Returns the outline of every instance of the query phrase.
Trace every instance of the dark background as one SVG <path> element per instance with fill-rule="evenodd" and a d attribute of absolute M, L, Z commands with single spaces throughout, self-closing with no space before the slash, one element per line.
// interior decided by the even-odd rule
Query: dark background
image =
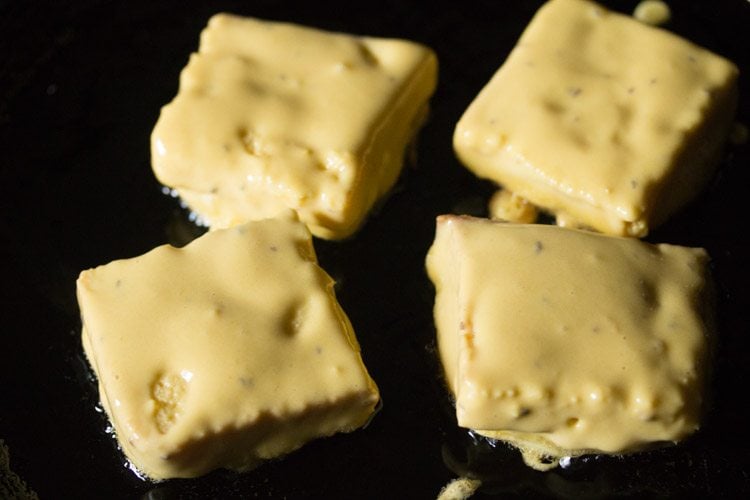
<path fill-rule="evenodd" d="M 434 292 L 423 269 L 424 257 L 434 235 L 434 216 L 446 212 L 482 214 L 492 187 L 460 167 L 451 149 L 452 130 L 464 109 L 501 63 L 541 2 L 527 0 L 435 3 L 387 2 L 216 1 L 212 2 L 87 0 L 75 2 L 0 1 L 0 284 L 0 437 L 10 450 L 11 468 L 44 498 L 434 498 L 445 483 L 466 472 L 485 480 L 481 495 L 538 495 L 577 498 L 612 496 L 744 496 L 750 492 L 748 317 L 745 198 L 750 145 L 729 146 L 715 181 L 701 197 L 647 240 L 706 247 L 711 255 L 719 294 L 719 331 L 712 403 L 702 431 L 682 445 L 623 458 L 593 457 L 574 461 L 570 467 L 542 474 L 523 467 L 515 451 L 475 441 L 456 425 L 451 404 L 439 378 L 431 310 Z M 181 244 L 200 233 L 174 199 L 164 196 L 149 167 L 149 135 L 161 107 L 176 95 L 179 74 L 208 18 L 218 10 L 354 33 L 413 39 L 435 48 L 442 68 L 430 119 L 419 137 L 417 161 L 406 168 L 396 188 L 356 236 L 339 244 L 315 240 L 322 266 L 337 280 L 338 298 L 354 323 L 368 369 L 381 388 L 385 406 L 367 429 L 310 443 L 299 451 L 242 475 L 221 470 L 197 480 L 177 480 L 156 484 L 142 481 L 126 468 L 98 405 L 95 383 L 81 351 L 74 280 L 82 269 L 145 252 L 165 242 Z M 750 1 L 672 1 L 673 19 L 666 27 L 734 60 L 742 71 L 749 68 Z M 750 124 L 750 89 L 743 75 L 739 120 Z M 637 1 L 619 1 L 606 4 L 629 14 Z"/>

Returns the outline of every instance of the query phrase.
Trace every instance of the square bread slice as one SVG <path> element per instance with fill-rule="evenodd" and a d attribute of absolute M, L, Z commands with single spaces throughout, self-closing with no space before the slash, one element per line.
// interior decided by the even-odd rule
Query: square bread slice
<path fill-rule="evenodd" d="M 174 100 L 163 108 L 151 137 L 153 170 L 160 181 L 173 189 L 204 222 L 212 228 L 227 227 L 247 221 L 269 217 L 290 208 L 295 210 L 314 235 L 328 239 L 340 239 L 355 233 L 376 201 L 392 187 L 401 171 L 405 150 L 426 117 L 429 99 L 436 86 L 437 60 L 432 50 L 411 41 L 352 36 L 283 23 L 219 14 L 212 17 L 201 36 L 200 47 L 181 74 L 179 91 Z"/>
<path fill-rule="evenodd" d="M 112 422 L 120 446 L 134 466 L 151 479 L 197 476 L 221 467 L 245 471 L 263 460 L 286 454 L 314 438 L 351 431 L 368 422 L 380 397 L 376 386 L 365 369 L 352 326 L 335 298 L 332 279 L 317 265 L 309 231 L 297 219 L 287 218 L 251 222 L 234 228 L 209 232 L 181 249 L 165 245 L 138 257 L 116 261 L 81 273 L 76 286 L 82 315 L 84 350 L 98 378 L 101 401 Z"/>
<path fill-rule="evenodd" d="M 651 245 L 637 240 L 554 226 L 513 224 L 459 216 L 439 216 L 436 237 L 426 261 L 428 273 L 436 287 L 435 316 L 440 354 L 449 388 L 454 393 L 458 425 L 519 446 L 528 464 L 537 468 L 555 466 L 557 458 L 591 453 L 615 454 L 639 450 L 653 443 L 679 441 L 699 428 L 711 324 L 705 305 L 707 253 L 702 249 L 667 245 Z"/>
<path fill-rule="evenodd" d="M 737 68 L 729 61 L 664 30 L 651 27 L 586 0 L 551 0 L 538 11 L 505 62 L 470 105 L 454 129 L 454 148 L 461 161 L 478 176 L 491 180 L 557 216 L 559 224 L 591 228 L 610 234 L 641 237 L 695 197 L 707 184 L 719 161 L 725 139 L 732 124 L 737 98 Z"/>

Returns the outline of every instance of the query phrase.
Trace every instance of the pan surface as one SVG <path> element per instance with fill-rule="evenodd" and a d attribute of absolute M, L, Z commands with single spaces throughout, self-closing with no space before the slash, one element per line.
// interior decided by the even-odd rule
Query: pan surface
<path fill-rule="evenodd" d="M 0 339 L 0 436 L 13 472 L 43 498 L 432 498 L 453 478 L 468 474 L 484 481 L 476 498 L 527 496 L 570 498 L 626 497 L 745 496 L 750 492 L 750 417 L 746 384 L 750 377 L 749 314 L 745 203 L 750 144 L 728 145 L 717 176 L 698 200 L 648 236 L 648 241 L 706 247 L 718 289 L 718 338 L 710 408 L 701 431 L 681 445 L 620 458 L 596 456 L 575 460 L 567 467 L 542 474 L 524 467 L 516 451 L 475 439 L 457 426 L 436 358 L 432 312 L 434 292 L 424 270 L 424 258 L 434 234 L 434 217 L 444 213 L 483 214 L 493 186 L 477 179 L 458 163 L 451 146 L 452 131 L 463 110 L 498 68 L 541 2 L 526 0 L 459 2 L 330 2 L 217 0 L 212 2 L 83 0 L 76 2 L 0 1 L 0 160 L 2 320 Z M 412 39 L 433 47 L 440 61 L 440 78 L 428 122 L 419 135 L 415 159 L 405 169 L 395 189 L 354 237 L 342 242 L 314 241 L 322 266 L 337 280 L 337 295 L 355 327 L 366 365 L 382 391 L 383 407 L 366 429 L 312 442 L 296 452 L 242 474 L 219 470 L 197 480 L 143 481 L 127 468 L 98 403 L 96 383 L 81 350 L 79 313 L 75 297 L 75 279 L 80 271 L 116 259 L 136 256 L 164 243 L 183 244 L 201 233 L 175 199 L 166 196 L 150 171 L 149 135 L 161 107 L 176 95 L 179 74 L 210 15 L 221 11 L 351 33 Z M 672 1 L 673 18 L 665 27 L 735 61 L 742 72 L 750 69 L 750 1 Z M 750 123 L 750 87 L 743 73 L 738 121 Z M 610 1 L 605 4 L 624 13 L 632 12 L 636 1 Z"/>

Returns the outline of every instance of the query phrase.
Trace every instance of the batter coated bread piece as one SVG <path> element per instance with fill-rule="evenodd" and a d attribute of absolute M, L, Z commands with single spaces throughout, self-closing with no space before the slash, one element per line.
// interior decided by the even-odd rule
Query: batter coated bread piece
<path fill-rule="evenodd" d="M 512 224 L 459 216 L 439 216 L 435 241 L 426 259 L 427 270 L 436 288 L 435 313 L 439 350 L 448 385 L 455 397 L 458 424 L 492 438 L 504 440 L 520 448 L 529 466 L 542 469 L 556 464 L 558 458 L 589 453 L 617 454 L 640 450 L 654 443 L 679 441 L 699 428 L 706 374 L 710 328 L 704 301 L 707 256 L 704 250 L 668 245 L 652 245 L 636 240 L 553 226 Z"/>
<path fill-rule="evenodd" d="M 198 476 L 220 467 L 246 471 L 266 459 L 288 453 L 312 439 L 359 428 L 369 420 L 379 399 L 377 387 L 366 371 L 351 324 L 335 299 L 332 280 L 317 264 L 309 230 L 288 214 L 285 218 L 252 222 L 230 229 L 211 231 L 182 248 L 161 246 L 141 256 L 117 261 L 81 273 L 77 287 L 83 323 L 83 347 L 99 381 L 100 397 L 124 453 L 139 470 L 152 479 Z"/>
<path fill-rule="evenodd" d="M 220 228 L 275 215 L 291 207 L 314 235 L 328 239 L 341 239 L 357 231 L 372 207 L 395 183 L 403 164 L 405 150 L 426 117 L 429 99 L 436 86 L 437 60 L 431 49 L 411 41 L 352 36 L 283 23 L 219 14 L 211 18 L 201 36 L 200 47 L 181 74 L 179 91 L 174 100 L 163 108 L 151 138 L 153 170 L 160 181 L 173 189 L 210 228 Z"/>
<path fill-rule="evenodd" d="M 454 130 L 454 148 L 461 161 L 478 176 L 495 181 L 507 189 L 558 216 L 565 224 L 591 228 L 610 234 L 641 237 L 695 197 L 713 175 L 732 123 L 737 97 L 737 68 L 729 61 L 661 29 L 648 26 L 628 16 L 613 13 L 588 0 L 551 0 L 540 9 L 503 65 L 467 109 Z"/>

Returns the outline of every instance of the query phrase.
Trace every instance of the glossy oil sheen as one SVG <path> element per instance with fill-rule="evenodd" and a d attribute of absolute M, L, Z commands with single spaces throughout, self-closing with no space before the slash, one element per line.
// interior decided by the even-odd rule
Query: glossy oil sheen
<path fill-rule="evenodd" d="M 4 211 L 0 224 L 0 304 L 3 329 L 0 341 L 0 435 L 9 451 L 11 469 L 44 498 L 315 498 L 435 498 L 440 488 L 458 475 L 470 473 L 485 480 L 477 498 L 525 496 L 587 497 L 747 496 L 749 414 L 740 388 L 750 378 L 746 249 L 746 170 L 750 157 L 747 146 L 729 146 L 710 188 L 692 205 L 648 236 L 651 242 L 705 247 L 712 257 L 711 270 L 717 282 L 719 332 L 708 413 L 700 431 L 680 446 L 638 454 L 625 459 L 592 457 L 572 461 L 568 467 L 541 474 L 526 467 L 516 451 L 472 437 L 456 426 L 455 411 L 440 376 L 432 314 L 434 291 L 424 270 L 424 258 L 434 237 L 436 215 L 453 212 L 482 215 L 494 187 L 475 178 L 455 159 L 450 138 L 462 113 L 505 58 L 542 2 L 525 0 L 414 5 L 406 2 L 338 3 L 218 0 L 214 2 L 140 1 L 114 3 L 86 0 L 75 2 L 0 2 L 0 198 Z M 356 331 L 366 366 L 382 393 L 383 407 L 363 434 L 355 433 L 316 440 L 280 461 L 271 461 L 246 474 L 218 471 L 200 479 L 148 483 L 123 466 L 126 460 L 106 431 L 107 417 L 93 410 L 99 399 L 81 348 L 79 311 L 75 299 L 75 280 L 81 271 L 112 260 L 141 254 L 167 242 L 184 244 L 201 232 L 173 198 L 164 195 L 150 168 L 149 138 L 162 106 L 176 95 L 179 75 L 209 18 L 220 11 L 346 32 L 414 40 L 434 49 L 440 61 L 440 80 L 428 120 L 394 190 L 353 238 L 337 243 L 314 240 L 321 266 L 336 280 L 336 295 Z M 748 67 L 748 1 L 728 0 L 719 2 L 685 1 L 670 3 L 673 18 L 666 28 L 734 61 L 741 70 Z M 623 13 L 631 13 L 636 1 L 605 2 Z M 738 118 L 750 122 L 750 101 L 741 97 Z M 746 82 L 741 80 L 740 96 L 750 95 Z"/>

